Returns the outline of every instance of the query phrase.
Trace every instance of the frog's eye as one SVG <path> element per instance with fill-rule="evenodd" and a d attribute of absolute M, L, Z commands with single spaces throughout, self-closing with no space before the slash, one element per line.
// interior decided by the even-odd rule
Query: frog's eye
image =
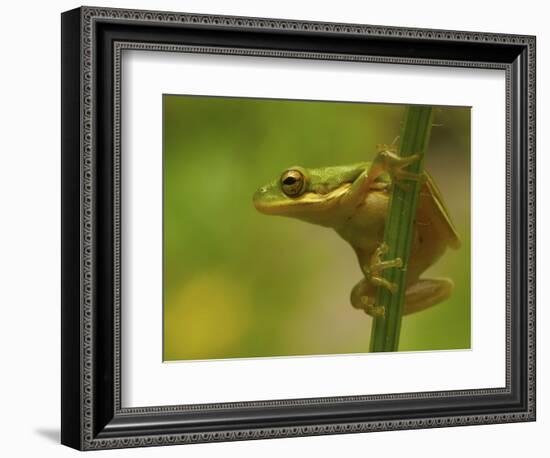
<path fill-rule="evenodd" d="M 281 187 L 283 191 L 286 195 L 290 197 L 294 197 L 298 196 L 303 193 L 305 186 L 305 178 L 303 174 L 298 170 L 292 169 L 284 172 L 281 177 Z"/>

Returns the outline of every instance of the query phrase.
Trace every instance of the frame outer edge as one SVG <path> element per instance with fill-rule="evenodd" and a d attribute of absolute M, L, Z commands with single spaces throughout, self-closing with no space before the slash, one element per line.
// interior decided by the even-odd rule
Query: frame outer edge
<path fill-rule="evenodd" d="M 79 42 L 81 48 L 80 63 L 80 115 L 81 121 L 79 134 L 81 143 L 80 173 L 81 181 L 81 250 L 80 270 L 81 292 L 81 325 L 82 334 L 80 344 L 82 359 L 80 363 L 81 380 L 80 450 L 98 449 L 94 444 L 94 406 L 98 395 L 94 388 L 95 367 L 94 339 L 97 333 L 94 327 L 94 316 L 97 312 L 95 297 L 97 280 L 94 273 L 96 266 L 95 250 L 96 190 L 97 175 L 95 171 L 95 130 L 94 121 L 96 102 L 96 96 L 94 72 L 94 26 L 90 7 L 84 7 L 78 9 L 80 15 Z"/>
<path fill-rule="evenodd" d="M 527 283 L 528 357 L 527 366 L 528 402 L 528 412 L 529 420 L 536 421 L 536 36 L 531 36 L 527 44 L 527 57 L 528 61 L 527 70 L 527 122 L 528 126 L 527 151 L 528 160 L 527 167 L 527 196 L 528 206 L 527 210 L 528 226 L 527 249 L 528 263 Z"/>
<path fill-rule="evenodd" d="M 126 22 L 138 22 L 144 24 L 179 24 L 197 26 L 225 27 L 241 29 L 260 30 L 283 30 L 295 32 L 318 33 L 333 33 L 341 35 L 359 35 L 375 37 L 387 37 L 408 39 L 456 41 L 463 42 L 481 42 L 509 45 L 527 45 L 536 38 L 531 35 L 525 35 L 471 31 L 434 29 L 350 23 L 322 22 L 321 21 L 243 16 L 233 16 L 206 14 L 151 10 L 137 10 L 122 8 L 83 6 L 82 10 L 87 19 L 105 19 Z"/>
<path fill-rule="evenodd" d="M 81 74 L 80 63 L 81 59 L 80 30 L 81 21 L 80 8 L 62 13 L 61 22 L 61 112 L 61 257 L 62 261 L 61 276 L 61 443 L 76 449 L 82 450 L 81 431 L 81 407 L 82 403 L 81 372 L 82 357 L 81 350 L 81 340 L 82 336 L 80 282 L 81 260 L 80 256 L 81 250 L 81 171 L 80 167 L 81 133 Z"/>

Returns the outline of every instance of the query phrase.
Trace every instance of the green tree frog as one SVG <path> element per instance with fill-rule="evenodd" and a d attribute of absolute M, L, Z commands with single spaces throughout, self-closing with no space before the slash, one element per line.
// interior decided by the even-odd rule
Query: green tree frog
<path fill-rule="evenodd" d="M 373 161 L 347 165 L 318 168 L 291 167 L 283 171 L 279 177 L 258 189 L 253 196 L 253 202 L 257 210 L 264 214 L 290 217 L 332 229 L 351 245 L 356 254 L 364 277 L 351 291 L 350 304 L 372 316 L 381 316 L 385 311 L 375 304 L 376 291 L 379 286 L 393 291 L 395 286 L 383 278 L 381 272 L 387 268 L 407 268 L 407 281 L 404 306 L 404 314 L 420 311 L 437 304 L 449 297 L 453 288 L 452 280 L 445 278 L 420 278 L 421 274 L 441 257 L 448 247 L 456 249 L 460 248 L 460 239 L 443 201 L 442 196 L 430 174 L 426 170 L 419 177 L 404 169 L 420 157 L 417 154 L 403 159 L 388 148 L 381 148 Z M 383 242 L 386 217 L 392 184 L 403 185 L 408 180 L 420 180 L 421 184 L 410 256 L 408 266 L 402 266 L 401 259 L 383 260 L 388 248 Z"/>

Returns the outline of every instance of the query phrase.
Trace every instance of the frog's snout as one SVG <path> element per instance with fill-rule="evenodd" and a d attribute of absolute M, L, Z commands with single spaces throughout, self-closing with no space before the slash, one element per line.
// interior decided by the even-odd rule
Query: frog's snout
<path fill-rule="evenodd" d="M 267 186 L 262 186 L 254 193 L 253 198 L 254 203 L 258 203 L 266 199 L 268 191 L 268 190 Z"/>
<path fill-rule="evenodd" d="M 268 190 L 266 186 L 262 186 L 254 193 L 253 198 L 253 203 L 257 210 L 261 211 L 263 208 L 266 198 Z"/>

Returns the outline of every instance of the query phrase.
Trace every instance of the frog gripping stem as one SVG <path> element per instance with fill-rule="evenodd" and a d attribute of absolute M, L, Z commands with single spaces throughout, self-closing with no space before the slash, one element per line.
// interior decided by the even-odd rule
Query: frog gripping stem
<path fill-rule="evenodd" d="M 384 315 L 374 316 L 370 340 L 370 352 L 386 352 L 398 350 L 399 340 L 404 304 L 407 268 L 412 242 L 418 197 L 422 182 L 424 156 L 429 140 L 432 122 L 432 108 L 428 106 L 408 106 L 405 110 L 405 118 L 401 133 L 398 153 L 387 149 L 381 150 L 369 170 L 368 182 L 387 172 L 395 185 L 392 189 L 384 233 L 384 242 L 373 256 L 380 255 L 380 261 L 378 270 L 370 281 L 378 286 L 374 304 L 384 309 Z M 403 181 L 408 181 L 405 186 L 401 185 Z M 373 275 L 372 268 L 367 274 Z"/>

